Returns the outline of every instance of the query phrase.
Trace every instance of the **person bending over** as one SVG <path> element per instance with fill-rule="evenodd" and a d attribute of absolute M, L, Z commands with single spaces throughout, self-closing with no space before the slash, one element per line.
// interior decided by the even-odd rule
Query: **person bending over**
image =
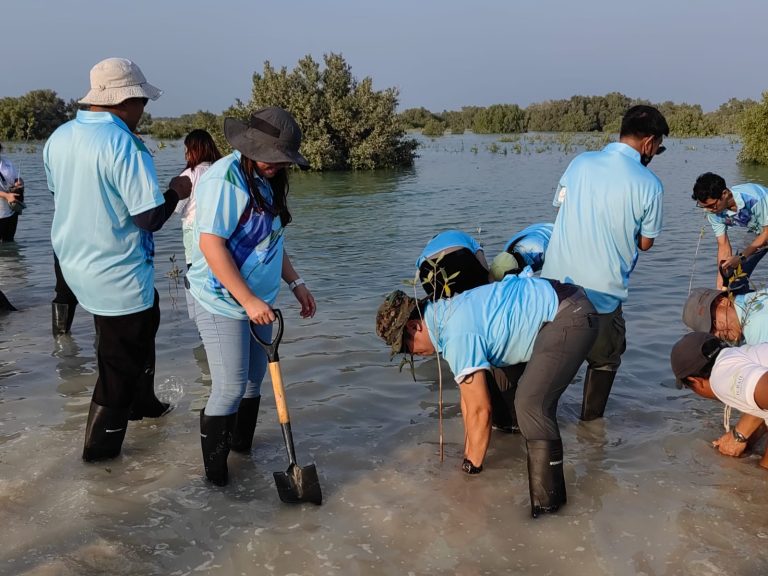
<path fill-rule="evenodd" d="M 731 456 L 740 456 L 753 436 L 760 433 L 763 425 L 768 419 L 768 343 L 730 347 L 726 342 L 706 332 L 690 332 L 681 338 L 673 347 L 670 358 L 678 389 L 686 387 L 703 397 L 720 401 L 724 404 L 740 411 L 744 416 L 731 431 L 712 443 L 716 447 L 736 445 L 725 453 Z M 768 469 L 768 448 L 759 463 L 763 467 Z"/>
<path fill-rule="evenodd" d="M 696 201 L 697 206 L 708 212 L 707 218 L 711 225 L 717 240 L 717 253 L 718 273 L 716 283 L 718 289 L 728 288 L 733 291 L 744 292 L 749 289 L 748 278 L 765 254 L 768 241 L 768 188 L 754 183 L 748 183 L 727 187 L 724 178 L 714 173 L 708 172 L 698 177 L 693 187 L 692 199 Z M 744 227 L 757 236 L 738 253 L 734 255 L 727 229 L 734 226 Z M 741 274 L 737 277 L 730 280 L 740 264 Z"/>
<path fill-rule="evenodd" d="M 576 373 L 597 336 L 595 310 L 580 287 L 543 279 L 508 276 L 501 281 L 473 289 L 449 299 L 417 301 L 398 290 L 389 294 L 376 313 L 376 332 L 391 348 L 392 354 L 403 353 L 431 356 L 437 350 L 447 360 L 459 386 L 465 433 L 463 471 L 469 474 L 481 473 L 491 434 L 491 408 L 486 380 L 492 366 L 511 366 L 527 363 L 517 382 L 514 404 L 528 452 L 528 474 L 532 516 L 556 511 L 567 502 L 563 468 L 563 448 L 556 416 L 558 400 Z"/>

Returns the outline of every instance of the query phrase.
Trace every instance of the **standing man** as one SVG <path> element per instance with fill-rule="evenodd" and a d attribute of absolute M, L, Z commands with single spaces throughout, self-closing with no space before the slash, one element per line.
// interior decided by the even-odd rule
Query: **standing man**
<path fill-rule="evenodd" d="M 149 99 L 156 100 L 162 92 L 147 82 L 138 66 L 128 59 L 109 58 L 95 65 L 90 72 L 91 91 L 79 102 L 90 108 L 78 111 L 77 117 L 58 128 L 44 146 L 44 161 L 49 188 L 53 194 L 55 207 L 51 235 L 53 247 L 65 279 L 82 306 L 93 314 L 99 336 L 97 349 L 98 375 L 89 412 L 83 454 L 85 462 L 116 457 L 120 452 L 132 406 L 139 416 L 161 416 L 169 408 L 154 396 L 154 341 L 159 322 L 159 298 L 154 286 L 154 245 L 152 233 L 160 228 L 173 212 L 179 199 L 189 197 L 192 185 L 188 178 L 173 178 L 165 194 L 160 191 L 152 157 L 142 142 L 134 133 Z"/>
<path fill-rule="evenodd" d="M 622 120 L 619 142 L 608 144 L 602 151 L 582 153 L 573 160 L 562 177 L 553 204 L 559 209 L 542 270 L 543 277 L 581 285 L 599 314 L 599 332 L 597 340 L 587 356 L 588 368 L 585 378 L 581 419 L 587 421 L 602 417 L 626 344 L 622 303 L 627 300 L 629 277 L 636 264 L 639 252 L 649 250 L 661 231 L 663 188 L 659 178 L 647 168 L 653 157 L 664 152 L 663 139 L 670 131 L 663 115 L 653 106 L 639 105 L 628 109 Z"/>
<path fill-rule="evenodd" d="M 743 276 L 746 281 L 742 281 L 738 287 L 729 282 L 729 289 L 741 292 L 738 288 L 748 288 L 748 277 L 765 254 L 765 247 L 768 242 L 768 188 L 752 183 L 737 185 L 729 189 L 721 176 L 710 172 L 699 176 L 694 184 L 692 198 L 697 202 L 697 206 L 707 211 L 707 217 L 717 238 L 717 260 L 719 271 L 716 282 L 717 290 L 725 287 L 724 276 L 730 276 L 740 263 Z M 752 242 L 734 256 L 727 229 L 732 226 L 745 227 L 756 235 Z"/>

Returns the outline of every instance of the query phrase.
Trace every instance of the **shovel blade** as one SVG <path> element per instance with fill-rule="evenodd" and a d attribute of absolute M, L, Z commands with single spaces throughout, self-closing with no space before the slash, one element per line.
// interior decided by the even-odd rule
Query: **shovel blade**
<path fill-rule="evenodd" d="M 293 464 L 291 464 L 286 472 L 273 472 L 280 499 L 286 503 L 295 503 L 310 502 L 319 505 L 322 503 L 322 493 L 316 468 L 314 464 L 303 467 Z"/>

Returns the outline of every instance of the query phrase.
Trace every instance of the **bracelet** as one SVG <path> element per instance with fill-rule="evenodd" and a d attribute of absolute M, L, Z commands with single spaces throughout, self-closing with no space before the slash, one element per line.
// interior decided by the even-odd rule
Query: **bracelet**
<path fill-rule="evenodd" d="M 297 287 L 301 285 L 305 285 L 305 281 L 301 278 L 300 277 L 295 280 L 289 283 L 288 284 L 289 290 L 294 291 Z"/>

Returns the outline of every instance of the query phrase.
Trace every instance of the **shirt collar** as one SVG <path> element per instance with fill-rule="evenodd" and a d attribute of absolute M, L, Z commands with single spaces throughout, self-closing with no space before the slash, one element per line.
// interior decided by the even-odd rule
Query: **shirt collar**
<path fill-rule="evenodd" d="M 105 111 L 78 110 L 76 118 L 79 122 L 88 123 L 106 123 L 111 122 L 130 133 L 132 133 L 123 120 L 112 113 Z"/>
<path fill-rule="evenodd" d="M 615 152 L 620 153 L 640 163 L 641 156 L 639 152 L 635 149 L 627 144 L 620 142 L 612 142 L 604 147 L 603 151 L 610 152 Z"/>

